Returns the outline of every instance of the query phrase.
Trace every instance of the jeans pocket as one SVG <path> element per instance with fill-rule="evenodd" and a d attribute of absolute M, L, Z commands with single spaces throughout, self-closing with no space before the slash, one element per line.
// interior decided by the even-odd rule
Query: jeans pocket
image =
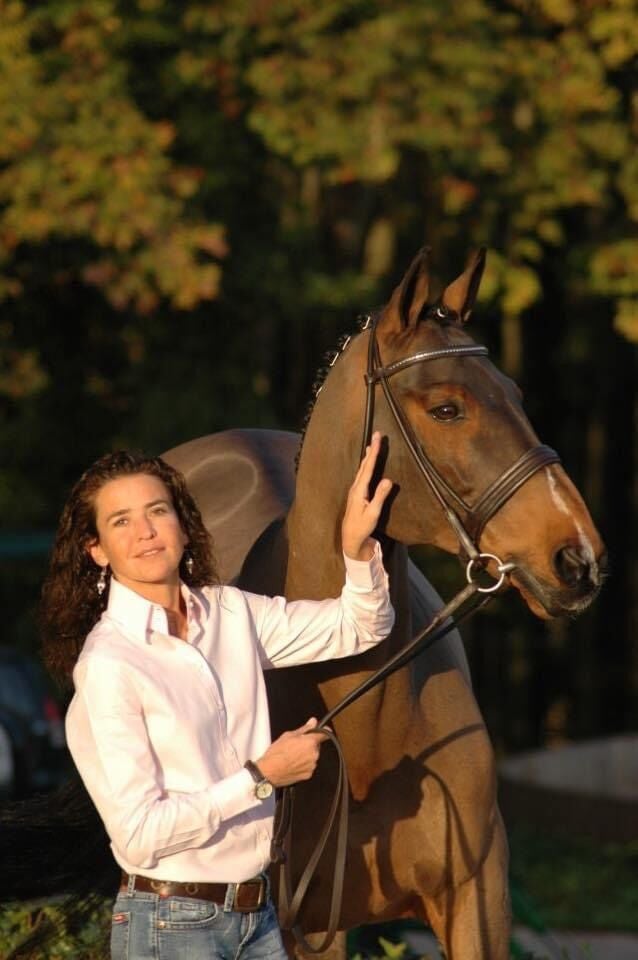
<path fill-rule="evenodd" d="M 160 906 L 159 917 L 159 924 L 161 928 L 174 930 L 179 929 L 194 929 L 214 923 L 219 916 L 223 914 L 222 908 L 214 902 L 190 898 L 170 897 Z"/>
<path fill-rule="evenodd" d="M 128 912 L 115 909 L 112 916 L 110 946 L 111 956 L 111 960 L 128 960 L 128 950 L 130 923 L 130 913 Z"/>

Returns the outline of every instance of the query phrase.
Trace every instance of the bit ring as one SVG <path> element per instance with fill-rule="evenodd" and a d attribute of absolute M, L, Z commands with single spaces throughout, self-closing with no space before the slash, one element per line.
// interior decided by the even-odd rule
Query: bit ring
<path fill-rule="evenodd" d="M 474 583 L 473 570 L 474 565 L 483 560 L 492 560 L 496 561 L 498 573 L 500 574 L 499 579 L 489 586 L 484 587 L 478 586 L 476 588 L 479 593 L 492 593 L 498 591 L 504 583 L 506 575 L 516 566 L 513 562 L 504 563 L 496 555 L 489 553 L 480 553 L 479 555 L 470 559 L 466 566 L 466 579 L 469 584 Z"/>

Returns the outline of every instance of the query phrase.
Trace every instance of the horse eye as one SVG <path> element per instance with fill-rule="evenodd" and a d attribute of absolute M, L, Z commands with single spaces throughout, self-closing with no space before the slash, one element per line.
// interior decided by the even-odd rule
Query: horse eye
<path fill-rule="evenodd" d="M 458 405 L 453 402 L 442 404 L 430 409 L 428 412 L 436 421 L 451 421 L 460 418 L 460 411 Z"/>

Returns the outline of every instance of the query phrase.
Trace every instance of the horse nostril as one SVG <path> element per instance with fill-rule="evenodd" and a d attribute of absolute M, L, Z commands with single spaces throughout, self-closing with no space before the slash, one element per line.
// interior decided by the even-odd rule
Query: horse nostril
<path fill-rule="evenodd" d="M 555 569 L 561 581 L 571 587 L 593 583 L 595 575 L 591 558 L 575 546 L 569 545 L 559 549 L 554 556 L 554 563 Z"/>

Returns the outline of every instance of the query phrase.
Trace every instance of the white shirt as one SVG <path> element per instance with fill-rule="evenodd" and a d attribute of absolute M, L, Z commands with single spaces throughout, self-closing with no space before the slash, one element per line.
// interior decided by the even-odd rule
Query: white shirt
<path fill-rule="evenodd" d="M 163 880 L 227 882 L 247 880 L 268 867 L 275 799 L 260 801 L 254 796 L 254 781 L 242 764 L 261 757 L 271 742 L 263 669 L 341 657 L 366 650 L 387 636 L 395 620 L 378 543 L 371 562 L 346 560 L 346 581 L 339 599 L 294 602 L 246 593 L 229 586 L 190 590 L 182 584 L 188 619 L 187 642 L 169 634 L 166 611 L 112 579 L 107 610 L 88 636 L 73 673 L 75 693 L 66 716 L 67 740 L 73 759 L 105 825 L 115 859 L 125 871 Z"/>

